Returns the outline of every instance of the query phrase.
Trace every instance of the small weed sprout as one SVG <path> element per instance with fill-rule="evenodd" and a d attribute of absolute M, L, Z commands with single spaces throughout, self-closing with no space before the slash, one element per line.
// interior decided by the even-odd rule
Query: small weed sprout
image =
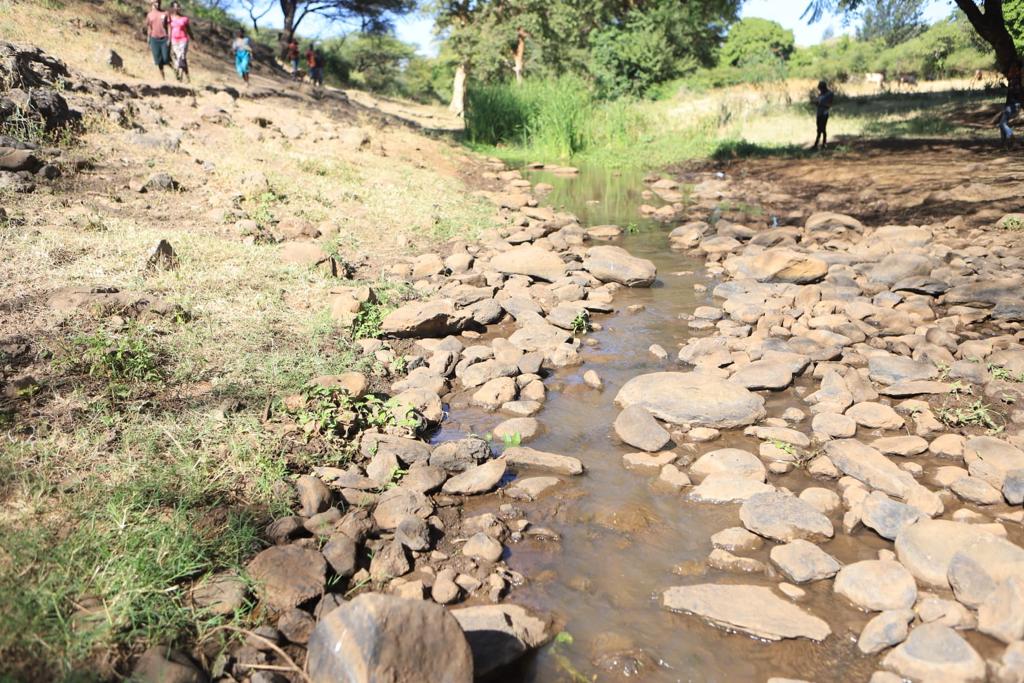
<path fill-rule="evenodd" d="M 787 442 L 782 441 L 778 439 L 772 439 L 771 443 L 775 448 L 788 454 L 793 456 L 797 455 L 796 448 L 791 444 Z"/>
<path fill-rule="evenodd" d="M 503 440 L 503 444 L 506 448 L 511 447 L 518 447 L 522 442 L 522 436 L 518 431 L 512 434 L 508 434 L 504 435 Z"/>
<path fill-rule="evenodd" d="M 588 332 L 591 328 L 589 318 L 589 313 L 585 310 L 581 310 L 574 318 L 571 322 L 571 330 L 575 336 L 579 336 Z"/>
<path fill-rule="evenodd" d="M 637 234 L 640 232 L 640 228 L 638 224 L 634 221 L 630 221 L 626 226 L 625 230 L 629 234 Z"/>
<path fill-rule="evenodd" d="M 994 364 L 989 364 L 988 369 L 993 379 L 999 381 L 1003 381 L 1019 383 L 1024 382 L 1024 373 L 1014 373 L 1002 366 Z"/>
<path fill-rule="evenodd" d="M 1010 216 L 1004 220 L 1002 226 L 1004 230 L 1015 231 L 1019 231 L 1024 230 L 1024 220 L 1015 216 Z"/>

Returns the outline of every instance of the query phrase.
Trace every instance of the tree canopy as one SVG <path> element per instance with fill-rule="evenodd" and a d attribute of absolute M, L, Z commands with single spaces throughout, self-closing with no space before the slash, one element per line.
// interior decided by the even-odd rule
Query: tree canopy
<path fill-rule="evenodd" d="M 890 47 L 900 44 L 923 32 L 927 28 L 923 15 L 923 0 L 866 0 L 860 13 L 861 25 L 856 33 L 859 39 L 868 41 L 879 40 Z"/>
<path fill-rule="evenodd" d="M 964 14 L 974 29 L 993 49 L 999 69 L 1005 74 L 1019 62 L 1017 47 L 1010 33 L 1004 14 L 1004 0 L 981 0 L 980 5 L 973 0 L 953 0 Z M 868 0 L 811 0 L 803 15 L 813 22 L 821 18 L 826 12 L 837 11 L 849 14 L 861 9 Z M 1021 0 L 1012 0 L 1006 5 L 1017 5 Z"/>
<path fill-rule="evenodd" d="M 784 28 L 776 22 L 760 18 L 746 18 L 733 25 L 721 49 L 720 59 L 723 64 L 734 66 L 743 66 L 783 61 L 787 60 L 793 52 L 795 43 L 793 32 Z"/>
<path fill-rule="evenodd" d="M 535 75 L 588 74 L 612 92 L 641 91 L 651 83 L 711 63 L 727 27 L 737 18 L 740 0 L 698 0 L 683 3 L 676 0 L 567 0 L 559 3 L 542 0 L 438 0 L 432 7 L 438 30 L 445 39 L 453 55 L 477 80 L 499 80 L 512 78 L 512 56 L 520 27 L 527 32 L 526 71 Z"/>

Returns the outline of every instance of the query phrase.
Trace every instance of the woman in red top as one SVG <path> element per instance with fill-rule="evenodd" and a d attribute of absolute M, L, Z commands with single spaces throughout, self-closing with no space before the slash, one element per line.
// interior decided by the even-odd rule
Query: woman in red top
<path fill-rule="evenodd" d="M 154 63 L 159 69 L 162 78 L 164 78 L 164 66 L 170 63 L 168 37 L 168 30 L 169 18 L 167 13 L 162 10 L 160 0 L 151 0 L 151 8 L 146 17 L 145 30 Z"/>
<path fill-rule="evenodd" d="M 180 81 L 184 75 L 186 82 L 190 82 L 187 55 L 189 45 L 192 35 L 189 18 L 181 14 L 179 2 L 173 2 L 171 6 L 169 25 L 170 29 L 171 50 L 172 62 L 178 80 Z"/>

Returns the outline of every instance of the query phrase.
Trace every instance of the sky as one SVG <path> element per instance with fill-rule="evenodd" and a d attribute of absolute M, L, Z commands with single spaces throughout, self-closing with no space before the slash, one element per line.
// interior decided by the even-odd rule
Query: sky
<path fill-rule="evenodd" d="M 741 11 L 741 17 L 759 17 L 776 21 L 786 28 L 793 30 L 797 44 L 803 46 L 819 43 L 827 29 L 831 27 L 834 34 L 853 33 L 855 27 L 851 25 L 844 26 L 842 17 L 827 15 L 813 25 L 800 18 L 807 5 L 807 0 L 746 0 Z M 416 45 L 419 53 L 425 56 L 436 55 L 438 47 L 433 34 L 433 21 L 430 16 L 417 13 L 399 19 L 396 23 L 396 34 L 402 40 Z M 925 18 L 930 23 L 947 16 L 953 9 L 954 5 L 950 0 L 929 0 L 925 12 Z M 311 36 L 319 33 L 322 38 L 335 32 L 318 23 L 316 17 L 309 17 L 300 28 L 301 34 Z M 280 12 L 276 9 L 262 20 L 268 26 L 281 24 Z"/>

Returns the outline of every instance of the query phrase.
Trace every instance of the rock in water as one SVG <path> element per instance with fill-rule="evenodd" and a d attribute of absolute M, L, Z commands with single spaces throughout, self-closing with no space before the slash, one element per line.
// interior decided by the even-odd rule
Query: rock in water
<path fill-rule="evenodd" d="M 310 680 L 314 683 L 336 683 L 340 681 L 366 683 L 385 681 L 396 683 L 413 683 L 419 681 L 435 681 L 449 683 L 470 683 L 473 679 L 473 657 L 467 640 L 457 620 L 443 607 L 428 601 L 403 599 L 376 593 L 367 593 L 339 606 L 324 617 L 314 630 L 308 645 L 307 664 Z"/>
<path fill-rule="evenodd" d="M 527 652 L 542 645 L 547 640 L 546 625 L 544 621 L 533 616 L 522 607 L 510 604 L 467 607 L 450 611 L 461 626 L 472 652 L 476 676 L 481 677 L 514 661 Z"/>
<path fill-rule="evenodd" d="M 832 524 L 827 517 L 806 502 L 790 494 L 775 491 L 756 494 L 745 501 L 740 509 L 740 519 L 747 529 L 762 536 L 784 542 L 800 539 L 819 541 L 832 537 L 834 532 Z"/>
<path fill-rule="evenodd" d="M 600 246 L 589 248 L 582 267 L 603 282 L 615 282 L 631 287 L 649 287 L 656 279 L 656 268 L 651 261 L 635 257 L 622 248 L 613 246 Z"/>
<path fill-rule="evenodd" d="M 997 538 L 992 535 L 979 530 L 973 525 L 946 520 L 925 519 L 901 529 L 895 540 L 895 548 L 899 561 L 920 581 L 928 585 L 943 588 L 950 587 L 948 575 L 954 555 L 978 541 Z"/>
<path fill-rule="evenodd" d="M 669 433 L 659 425 L 652 415 L 642 407 L 634 405 L 626 408 L 619 414 L 614 423 L 615 432 L 625 443 L 649 452 L 655 452 L 661 450 L 671 439 Z"/>
<path fill-rule="evenodd" d="M 841 566 L 837 560 L 814 544 L 804 540 L 798 539 L 786 544 L 774 547 L 770 552 L 770 559 L 782 572 L 787 578 L 796 583 L 802 583 L 831 577 L 841 570 Z"/>
<path fill-rule="evenodd" d="M 827 623 L 774 594 L 770 588 L 746 585 L 697 584 L 699 585 L 671 587 L 663 593 L 663 605 L 668 609 L 682 611 L 700 616 L 721 627 L 739 630 L 761 638 L 777 641 L 786 638 L 806 638 L 817 641 L 823 640 L 832 632 Z"/>
<path fill-rule="evenodd" d="M 975 650 L 954 630 L 938 623 L 922 624 L 914 629 L 906 640 L 884 657 L 882 665 L 906 678 L 923 681 L 935 681 L 964 682 L 984 680 L 986 669 L 984 662 Z"/>
<path fill-rule="evenodd" d="M 656 417 L 669 423 L 720 428 L 728 428 L 752 424 L 765 416 L 764 399 L 738 384 L 707 374 L 696 372 L 661 372 L 642 375 L 629 380 L 616 395 L 615 403 L 624 407 L 635 405 L 645 408 Z"/>
<path fill-rule="evenodd" d="M 848 565 L 838 572 L 834 584 L 834 591 L 863 609 L 879 611 L 910 609 L 917 599 L 917 588 L 913 576 L 898 562 L 890 560 L 867 560 Z"/>

